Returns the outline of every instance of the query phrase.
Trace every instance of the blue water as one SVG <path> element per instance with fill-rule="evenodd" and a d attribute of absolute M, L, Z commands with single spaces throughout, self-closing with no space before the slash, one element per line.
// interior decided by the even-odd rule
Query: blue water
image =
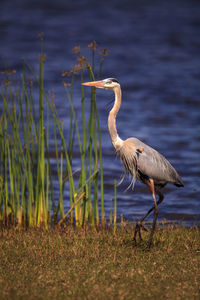
<path fill-rule="evenodd" d="M 102 77 L 116 77 L 121 82 L 123 93 L 123 102 L 117 121 L 117 125 L 120 137 L 124 139 L 135 136 L 159 151 L 167 157 L 177 170 L 184 181 L 185 187 L 180 189 L 169 185 L 164 189 L 165 199 L 160 208 L 160 219 L 164 218 L 177 221 L 182 220 L 186 224 L 192 224 L 200 218 L 200 87 L 200 1 L 133 1 L 129 0 L 103 1 L 67 1 L 1 0 L 0 5 L 0 69 L 4 69 L 3 65 L 6 61 L 7 67 L 16 69 L 20 74 L 23 55 L 36 71 L 40 42 L 36 36 L 43 31 L 45 35 L 45 51 L 47 58 L 45 69 L 46 89 L 54 89 L 56 102 L 60 118 L 64 120 L 64 128 L 68 126 L 66 109 L 67 101 L 62 84 L 61 73 L 69 69 L 74 65 L 75 59 L 72 49 L 75 45 L 80 45 L 84 54 L 88 55 L 87 46 L 92 40 L 96 40 L 100 47 L 109 49 L 109 55 L 105 61 Z M 113 183 L 115 178 L 119 181 L 124 169 L 119 160 L 115 156 L 107 129 L 107 118 L 108 112 L 107 105 L 113 97 L 109 91 L 98 91 L 97 97 L 102 129 L 105 178 L 105 200 L 107 217 L 110 210 L 110 200 L 113 196 Z M 124 192 L 129 183 L 128 179 L 118 187 L 118 217 L 121 213 L 130 220 L 135 220 L 144 214 L 153 203 L 151 195 L 145 186 L 137 182 L 134 190 Z M 75 97 L 74 101 L 77 110 L 80 110 L 80 87 L 76 85 Z M 78 159 L 74 163 L 74 168 L 78 167 L 79 163 Z M 90 91 L 88 90 L 85 97 L 89 97 Z M 66 199 L 68 194 L 66 189 L 65 194 Z M 85 80 L 89 80 L 86 74 Z"/>

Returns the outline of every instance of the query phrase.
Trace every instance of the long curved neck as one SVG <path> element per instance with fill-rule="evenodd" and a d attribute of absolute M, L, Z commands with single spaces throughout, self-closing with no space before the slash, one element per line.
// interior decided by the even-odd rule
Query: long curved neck
<path fill-rule="evenodd" d="M 121 90 L 120 86 L 118 86 L 114 88 L 115 100 L 113 107 L 110 112 L 108 118 L 108 127 L 110 135 L 112 142 L 113 145 L 115 149 L 121 146 L 122 142 L 123 141 L 119 138 L 116 127 L 116 117 L 121 105 Z"/>

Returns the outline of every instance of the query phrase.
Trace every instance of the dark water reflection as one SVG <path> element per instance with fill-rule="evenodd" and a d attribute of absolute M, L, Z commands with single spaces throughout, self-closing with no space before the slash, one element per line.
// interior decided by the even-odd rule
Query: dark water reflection
<path fill-rule="evenodd" d="M 64 91 L 61 82 L 61 72 L 70 68 L 75 60 L 71 49 L 76 45 L 81 45 L 86 54 L 87 44 L 94 39 L 103 47 L 108 47 L 110 52 L 104 67 L 102 77 L 117 77 L 122 84 L 123 94 L 123 104 L 117 120 L 117 124 L 120 136 L 124 139 L 131 136 L 137 137 L 163 153 L 177 169 L 185 184 L 184 188 L 167 187 L 165 192 L 166 198 L 160 209 L 160 218 L 165 217 L 170 220 L 184 220 L 188 224 L 193 224 L 194 220 L 199 220 L 200 212 L 199 196 L 200 192 L 200 89 L 200 61 L 199 57 L 200 43 L 200 5 L 198 1 L 101 1 L 97 3 L 93 1 L 36 1 L 32 0 L 10 1 L 1 0 L 0 7 L 0 39 L 1 43 L 0 54 L 10 68 L 14 68 L 21 72 L 21 60 L 22 54 L 36 69 L 37 57 L 39 50 L 39 42 L 36 38 L 39 32 L 44 32 L 46 37 L 45 50 L 47 54 L 46 73 L 46 89 L 54 89 L 59 113 L 67 132 L 68 123 L 65 110 L 63 106 Z M 108 215 L 110 208 L 110 200 L 113 196 L 113 186 L 114 178 L 120 179 L 123 169 L 119 160 L 115 158 L 107 130 L 107 114 L 106 105 L 112 97 L 109 92 L 99 91 L 97 96 L 103 134 L 103 143 L 105 174 L 105 186 L 106 208 Z M 118 215 L 122 214 L 132 220 L 141 215 L 152 205 L 151 195 L 140 183 L 136 184 L 134 191 L 123 192 L 129 184 L 126 180 L 118 189 Z M 77 84 L 74 102 L 78 111 L 80 107 L 80 88 Z M 80 165 L 78 159 L 74 164 L 74 169 Z M 65 197 L 68 193 L 66 188 Z"/>

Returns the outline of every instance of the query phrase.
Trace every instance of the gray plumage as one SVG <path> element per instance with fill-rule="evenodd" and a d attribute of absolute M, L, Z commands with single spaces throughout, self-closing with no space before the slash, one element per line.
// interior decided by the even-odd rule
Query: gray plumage
<path fill-rule="evenodd" d="M 142 223 L 147 216 L 154 210 L 154 216 L 152 228 L 147 248 L 150 249 L 150 248 L 158 214 L 158 205 L 163 201 L 164 197 L 160 190 L 163 187 L 168 183 L 173 184 L 179 187 L 183 186 L 183 183 L 180 177 L 174 168 L 164 156 L 138 139 L 133 137 L 123 141 L 118 135 L 116 127 L 116 117 L 121 105 L 121 88 L 117 79 L 113 78 L 103 79 L 105 80 L 83 83 L 83 85 L 95 87 L 113 91 L 115 95 L 115 102 L 108 116 L 108 127 L 112 143 L 125 168 L 126 172 L 130 173 L 133 177 L 133 184 L 136 178 L 148 186 L 152 194 L 154 205 L 136 224 L 133 240 L 136 246 L 137 245 L 136 241 L 137 233 L 142 240 L 141 233 L 141 228 L 144 228 Z M 155 192 L 159 197 L 158 201 L 156 201 Z"/>
<path fill-rule="evenodd" d="M 154 149 L 144 143 L 136 138 L 130 138 L 125 140 L 123 145 L 116 151 L 120 158 L 127 172 L 133 175 L 133 177 L 139 179 L 137 180 L 143 181 L 143 178 L 153 179 L 155 186 L 164 187 L 168 182 L 177 186 L 183 186 L 183 183 L 180 177 L 174 168 L 165 157 Z M 143 148 L 143 151 L 139 150 Z"/>

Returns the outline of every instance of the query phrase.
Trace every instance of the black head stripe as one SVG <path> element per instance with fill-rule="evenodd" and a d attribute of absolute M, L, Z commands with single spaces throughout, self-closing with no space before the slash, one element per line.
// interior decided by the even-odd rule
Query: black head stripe
<path fill-rule="evenodd" d="M 118 83 L 120 82 L 115 78 L 108 78 L 108 80 L 112 80 L 110 81 Z"/>

